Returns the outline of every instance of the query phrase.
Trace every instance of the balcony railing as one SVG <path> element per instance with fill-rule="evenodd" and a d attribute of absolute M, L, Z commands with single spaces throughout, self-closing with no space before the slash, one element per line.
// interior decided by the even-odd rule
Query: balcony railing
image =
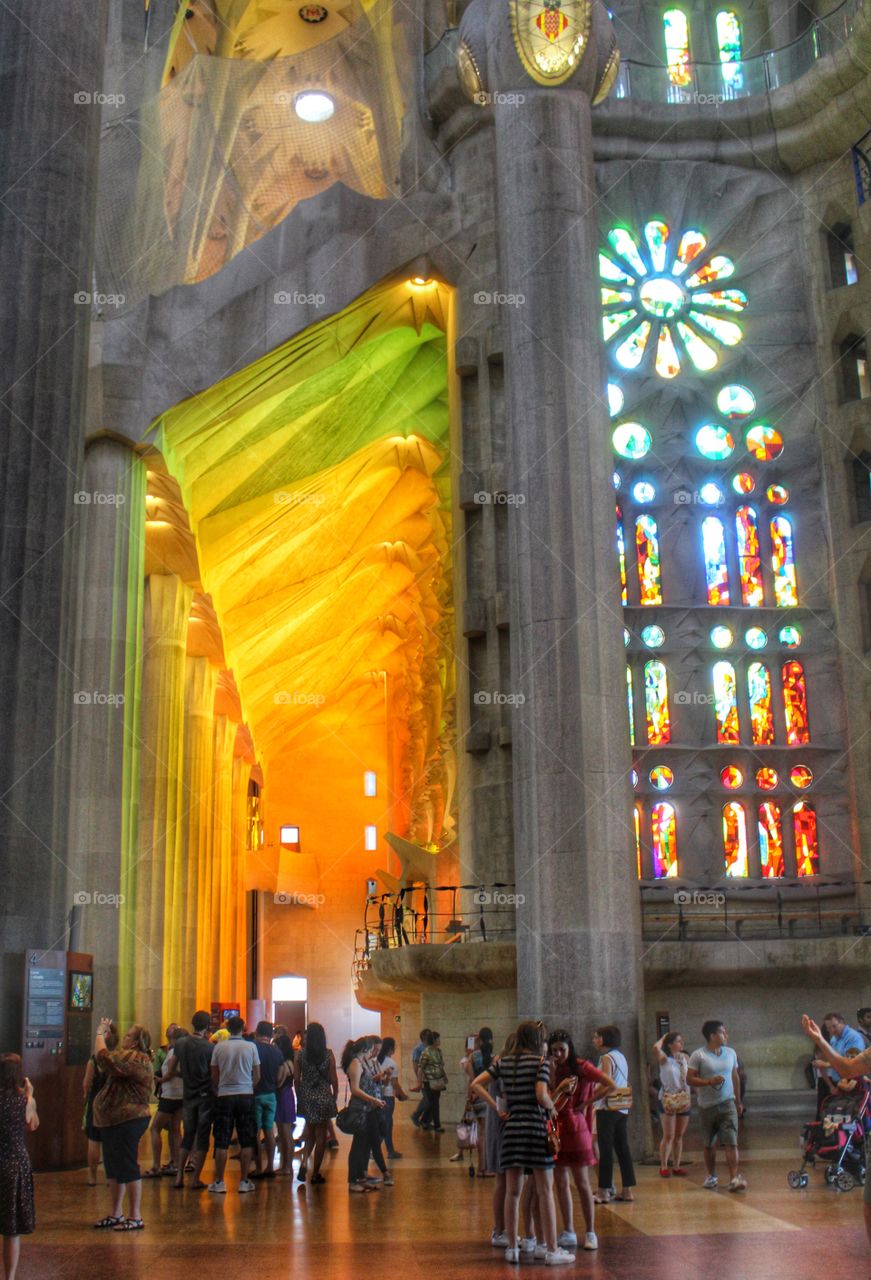
<path fill-rule="evenodd" d="M 664 64 L 648 64 L 627 59 L 622 61 L 611 95 L 612 100 L 636 99 L 640 101 L 692 106 L 715 106 L 775 90 L 798 80 L 820 59 L 839 50 L 850 37 L 862 0 L 842 0 L 841 4 L 826 15 L 815 19 L 799 37 L 788 45 L 729 63 L 690 62 L 680 68 L 680 83 L 676 84 L 671 69 Z M 444 68 L 455 64 L 459 30 L 452 28 L 445 32 L 438 44 L 425 56 L 425 70 L 427 86 L 433 83 Z"/>

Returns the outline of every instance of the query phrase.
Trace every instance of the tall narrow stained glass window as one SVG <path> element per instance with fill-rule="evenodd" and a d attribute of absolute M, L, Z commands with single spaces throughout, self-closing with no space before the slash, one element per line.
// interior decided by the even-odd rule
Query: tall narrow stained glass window
<path fill-rule="evenodd" d="M 633 678 L 631 667 L 627 664 L 626 671 L 627 695 L 630 744 L 635 747 L 636 741 L 634 715 Z"/>
<path fill-rule="evenodd" d="M 692 75 L 690 65 L 689 28 L 687 15 L 682 9 L 670 8 L 663 15 L 664 35 L 668 76 L 670 83 L 677 88 L 683 88 L 691 83 Z"/>
<path fill-rule="evenodd" d="M 659 545 L 657 522 L 647 514 L 637 517 L 635 524 L 638 574 L 641 605 L 653 605 L 662 603 Z"/>
<path fill-rule="evenodd" d="M 739 744 L 739 726 L 737 706 L 736 677 L 734 666 L 726 661 L 720 661 L 713 665 L 713 680 L 717 743 L 732 744 Z"/>
<path fill-rule="evenodd" d="M 717 43 L 724 85 L 734 90 L 743 89 L 742 50 L 742 41 L 740 20 L 733 10 L 717 12 L 716 20 Z"/>
<path fill-rule="evenodd" d="M 775 740 L 774 733 L 774 721 L 771 700 L 771 682 L 769 670 L 763 663 L 756 662 L 749 664 L 747 673 L 752 739 L 753 745 L 773 745 Z"/>
<path fill-rule="evenodd" d="M 623 606 L 628 606 L 628 593 L 626 567 L 626 551 L 623 518 L 622 510 L 618 504 L 616 508 L 616 535 L 621 587 L 621 602 Z"/>
<path fill-rule="evenodd" d="M 793 806 L 793 825 L 797 872 L 798 876 L 808 876 L 818 874 L 819 868 L 819 857 L 816 813 L 813 806 L 805 801 L 801 801 Z"/>
<path fill-rule="evenodd" d="M 667 802 L 658 802 L 651 807 L 651 844 L 654 879 L 677 877 L 678 871 L 676 844 L 676 819 L 674 806 Z"/>
<path fill-rule="evenodd" d="M 789 607 L 798 605 L 796 576 L 794 561 L 794 549 L 791 522 L 784 516 L 778 515 L 771 519 L 770 528 L 772 547 L 772 568 L 774 576 L 775 599 L 778 607 Z"/>
<path fill-rule="evenodd" d="M 808 743 L 810 739 L 807 709 L 807 697 L 805 676 L 802 664 L 794 659 L 784 664 L 782 671 L 782 681 L 787 739 L 788 745 L 802 745 Z"/>
<path fill-rule="evenodd" d="M 668 702 L 667 675 L 665 664 L 656 659 L 651 659 L 644 664 L 645 703 L 648 744 L 653 745 L 670 743 L 670 722 Z"/>
<path fill-rule="evenodd" d="M 723 807 L 723 833 L 725 874 L 730 877 L 747 877 L 749 864 L 746 826 L 746 816 L 743 806 L 736 801 L 731 801 Z"/>
<path fill-rule="evenodd" d="M 641 879 L 642 875 L 641 831 L 641 810 L 640 805 L 634 804 L 634 822 L 636 853 L 637 869 L 638 878 Z"/>
<path fill-rule="evenodd" d="M 712 605 L 726 605 L 730 603 L 724 526 L 722 520 L 716 517 L 706 517 L 702 523 L 703 546 L 707 592 L 707 604 Z"/>
<path fill-rule="evenodd" d="M 761 866 L 761 873 L 764 878 L 778 878 L 784 876 L 784 866 L 781 809 L 779 805 L 771 801 L 766 801 L 759 806 L 758 815 L 758 830 Z"/>
<path fill-rule="evenodd" d="M 763 583 L 756 512 L 752 506 L 740 506 L 736 512 L 735 518 L 741 585 L 742 604 L 751 607 L 761 607 L 764 603 Z"/>

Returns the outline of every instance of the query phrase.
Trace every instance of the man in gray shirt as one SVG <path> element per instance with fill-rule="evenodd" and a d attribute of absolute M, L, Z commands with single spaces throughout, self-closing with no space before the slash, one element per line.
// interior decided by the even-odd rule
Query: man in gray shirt
<path fill-rule="evenodd" d="M 222 1194 L 226 1192 L 224 1177 L 229 1146 L 235 1129 L 241 1149 L 241 1175 L 238 1192 L 242 1194 L 256 1190 L 248 1176 L 256 1142 L 256 1124 L 254 1089 L 260 1078 L 260 1060 L 255 1044 L 242 1038 L 245 1023 L 240 1016 L 228 1018 L 226 1025 L 230 1037 L 215 1045 L 211 1060 L 211 1072 L 216 1098 L 214 1118 L 215 1164 L 215 1180 L 208 1188 L 211 1193 Z"/>
<path fill-rule="evenodd" d="M 707 1174 L 704 1185 L 708 1190 L 717 1188 L 715 1143 L 719 1144 L 724 1150 L 730 1175 L 729 1190 L 735 1192 L 745 1190 L 748 1183 L 739 1172 L 738 1139 L 738 1120 L 744 1109 L 740 1099 L 740 1086 L 737 1055 L 727 1044 L 728 1037 L 723 1022 L 711 1019 L 701 1028 L 706 1047 L 697 1049 L 688 1059 L 687 1083 L 698 1091 L 698 1103 L 704 1138 L 704 1157 Z"/>

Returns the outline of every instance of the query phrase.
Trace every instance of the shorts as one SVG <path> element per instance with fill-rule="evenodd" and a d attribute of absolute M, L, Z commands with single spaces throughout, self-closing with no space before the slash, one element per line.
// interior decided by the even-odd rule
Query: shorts
<path fill-rule="evenodd" d="M 193 1150 L 207 1152 L 209 1148 L 215 1101 L 214 1095 L 210 1093 L 183 1100 L 183 1115 L 184 1129 L 182 1147 L 187 1153 Z"/>
<path fill-rule="evenodd" d="M 158 1113 L 172 1115 L 177 1113 L 184 1105 L 182 1099 L 169 1099 L 159 1098 L 157 1109 Z"/>
<path fill-rule="evenodd" d="M 101 1127 L 102 1149 L 104 1167 L 107 1178 L 125 1184 L 141 1180 L 141 1176 L 138 1159 L 139 1142 L 150 1124 L 150 1117 L 139 1117 L 120 1124 Z"/>
<path fill-rule="evenodd" d="M 214 1139 L 216 1149 L 227 1149 L 231 1144 L 234 1128 L 241 1148 L 252 1148 L 256 1145 L 257 1129 L 253 1093 L 218 1097 L 215 1104 L 214 1115 Z"/>
<path fill-rule="evenodd" d="M 734 1100 L 728 1099 L 711 1107 L 699 1108 L 699 1114 L 702 1126 L 705 1147 L 711 1147 L 718 1138 L 720 1146 L 736 1147 L 738 1142 L 738 1119 L 737 1108 Z"/>
<path fill-rule="evenodd" d="M 254 1096 L 255 1118 L 255 1126 L 258 1133 L 262 1128 L 268 1135 L 272 1131 L 276 1116 L 277 1102 L 276 1094 L 272 1092 Z"/>

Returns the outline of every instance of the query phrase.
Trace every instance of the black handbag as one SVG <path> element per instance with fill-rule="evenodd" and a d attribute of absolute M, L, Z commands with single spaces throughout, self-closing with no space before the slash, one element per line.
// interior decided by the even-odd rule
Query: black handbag
<path fill-rule="evenodd" d="M 344 1134 L 351 1136 L 364 1132 L 367 1121 L 367 1112 L 364 1107 L 351 1104 L 341 1109 L 336 1116 L 335 1125 Z"/>

